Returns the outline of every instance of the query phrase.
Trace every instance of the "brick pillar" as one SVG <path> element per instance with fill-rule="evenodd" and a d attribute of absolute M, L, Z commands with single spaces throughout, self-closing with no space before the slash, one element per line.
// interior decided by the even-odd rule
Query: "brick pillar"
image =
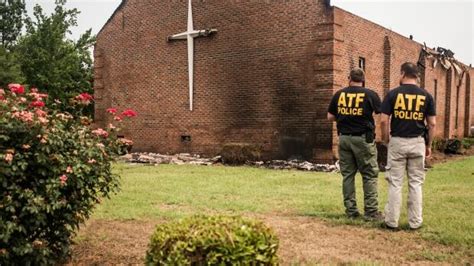
<path fill-rule="evenodd" d="M 470 136 L 470 131 L 472 115 L 471 96 L 471 77 L 469 73 L 467 73 L 466 82 L 466 86 L 465 105 L 465 118 L 464 127 L 465 125 L 464 132 L 464 136 L 466 137 Z"/>
<path fill-rule="evenodd" d="M 95 107 L 94 122 L 96 126 L 101 127 L 105 127 L 106 122 L 105 113 L 107 106 L 105 106 L 104 99 L 105 90 L 104 89 L 103 70 L 104 64 L 103 60 L 104 60 L 102 51 L 95 46 L 94 53 L 94 95 Z"/>
<path fill-rule="evenodd" d="M 390 40 L 388 36 L 385 36 L 384 41 L 384 50 L 383 48 L 384 54 L 384 62 L 383 69 L 384 67 L 383 75 L 383 79 L 384 97 L 387 95 L 390 89 L 391 79 L 390 80 L 391 74 L 391 52 L 392 52 Z"/>
<path fill-rule="evenodd" d="M 426 69 L 426 54 L 424 50 L 421 50 L 417 64 L 418 67 L 420 72 L 420 87 L 424 88 L 425 87 Z"/>
<path fill-rule="evenodd" d="M 452 86 L 452 69 L 450 69 L 446 71 L 446 89 L 445 116 L 444 133 L 444 137 L 447 138 L 451 138 L 450 134 L 451 120 L 451 112 Z"/>

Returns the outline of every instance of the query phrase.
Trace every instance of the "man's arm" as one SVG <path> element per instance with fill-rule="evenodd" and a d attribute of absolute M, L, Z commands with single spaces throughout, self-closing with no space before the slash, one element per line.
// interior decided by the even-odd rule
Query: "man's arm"
<path fill-rule="evenodd" d="M 388 144 L 389 143 L 390 135 L 390 116 L 384 113 L 382 113 L 381 116 L 381 125 L 382 141 L 384 144 Z"/>
<path fill-rule="evenodd" d="M 327 119 L 331 122 L 337 121 L 336 120 L 336 116 L 328 112 L 327 115 Z"/>
<path fill-rule="evenodd" d="M 332 98 L 329 105 L 328 109 L 327 118 L 330 122 L 332 122 L 336 121 L 337 107 L 337 102 L 336 102 L 339 96 L 338 95 L 338 91 Z"/>
<path fill-rule="evenodd" d="M 426 157 L 430 157 L 432 153 L 432 151 L 431 149 L 434 137 L 436 125 L 436 116 L 428 116 L 427 118 L 428 136 L 428 143 L 426 146 Z"/>

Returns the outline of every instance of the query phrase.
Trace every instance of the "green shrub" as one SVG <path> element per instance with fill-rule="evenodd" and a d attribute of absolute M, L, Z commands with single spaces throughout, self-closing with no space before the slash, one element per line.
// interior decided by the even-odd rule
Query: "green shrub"
<path fill-rule="evenodd" d="M 258 145 L 243 143 L 230 143 L 224 145 L 221 152 L 222 161 L 227 164 L 242 164 L 248 161 L 255 161 L 260 160 L 261 156 L 261 149 Z"/>
<path fill-rule="evenodd" d="M 93 207 L 105 197 L 118 188 L 118 176 L 111 173 L 111 162 L 120 150 L 122 143 L 115 137 L 117 128 L 111 124 L 107 129 L 93 129 L 89 126 L 91 122 L 88 117 L 77 116 L 46 108 L 43 100 L 48 96 L 34 90 L 27 92 L 21 85 L 12 84 L 9 90 L 0 89 L 0 265 L 50 265 L 64 260 L 69 254 L 69 247 L 75 231 L 90 215 Z M 78 105 L 78 110 L 90 103 L 93 97 L 85 93 L 76 97 L 73 102 Z"/>
<path fill-rule="evenodd" d="M 277 256 L 278 238 L 263 223 L 239 217 L 211 216 L 195 216 L 175 222 L 159 225 L 151 238 L 146 257 L 146 265 L 275 265 L 279 262 Z"/>
<path fill-rule="evenodd" d="M 467 149 L 471 148 L 474 144 L 474 138 L 464 138 L 462 141 L 462 146 L 466 149 Z"/>
<path fill-rule="evenodd" d="M 458 139 L 450 139 L 446 141 L 445 148 L 444 152 L 447 154 L 461 154 L 462 152 L 462 141 Z"/>
<path fill-rule="evenodd" d="M 438 150 L 436 151 L 444 152 L 446 148 L 446 145 L 447 141 L 443 139 L 434 139 L 433 142 L 433 150 Z"/>

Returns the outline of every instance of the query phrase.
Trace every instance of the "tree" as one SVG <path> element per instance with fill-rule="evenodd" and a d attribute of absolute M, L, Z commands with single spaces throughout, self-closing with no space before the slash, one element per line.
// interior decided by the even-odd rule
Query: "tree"
<path fill-rule="evenodd" d="M 0 44 L 7 49 L 12 47 L 14 45 L 21 33 L 23 26 L 24 15 L 26 14 L 25 7 L 25 0 L 0 0 Z"/>
<path fill-rule="evenodd" d="M 82 34 L 78 40 L 74 41 L 68 38 L 68 34 L 71 34 L 70 28 L 77 26 L 77 16 L 80 12 L 76 9 L 65 9 L 66 0 L 56 0 L 56 6 L 54 12 L 49 16 L 44 13 L 40 5 L 34 7 L 33 19 L 28 17 L 25 21 L 26 33 L 18 42 L 17 49 L 19 55 L 18 59 L 27 84 L 38 88 L 56 98 L 63 100 L 65 105 L 67 104 L 66 99 L 80 92 L 92 92 L 92 61 L 90 49 L 95 41 L 95 37 L 91 33 L 91 29 Z"/>
<path fill-rule="evenodd" d="M 23 83 L 24 79 L 18 63 L 16 59 L 17 55 L 13 52 L 9 51 L 4 47 L 0 46 L 0 88 L 5 88 L 7 84 L 14 83 Z"/>
<path fill-rule="evenodd" d="M 24 0 L 0 0 L 0 87 L 4 87 L 9 83 L 15 82 L 15 83 L 24 81 L 18 62 L 16 61 L 15 46 L 17 40 L 21 34 L 25 12 L 25 4 Z"/>

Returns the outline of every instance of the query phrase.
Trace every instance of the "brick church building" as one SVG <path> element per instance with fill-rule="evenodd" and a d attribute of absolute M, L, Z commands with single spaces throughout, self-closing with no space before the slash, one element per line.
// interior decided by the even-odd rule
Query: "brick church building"
<path fill-rule="evenodd" d="M 188 23 L 188 2 L 183 0 L 124 0 L 98 35 L 95 50 L 95 75 L 96 123 L 105 127 L 110 119 L 105 110 L 110 107 L 123 108 L 132 107 L 140 116 L 124 123 L 123 135 L 134 140 L 134 150 L 167 153 L 187 152 L 208 155 L 218 154 L 224 145 L 230 143 L 246 143 L 259 146 L 265 158 L 287 158 L 295 156 L 314 161 L 330 161 L 337 157 L 336 150 L 337 137 L 335 126 L 326 120 L 328 103 L 334 92 L 347 85 L 347 77 L 351 68 L 362 67 L 366 72 L 366 87 L 373 89 L 382 97 L 399 83 L 399 66 L 406 61 L 418 62 L 423 70 L 420 82 L 436 99 L 438 118 L 437 138 L 466 137 L 474 123 L 474 114 L 472 85 L 474 69 L 454 59 L 448 51 L 435 50 L 358 16 L 334 6 L 327 0 L 287 1 L 228 1 L 218 0 L 192 1 L 194 29 L 217 29 L 203 32 L 201 38 L 194 38 L 193 91 L 190 98 L 188 62 L 189 39 L 169 41 L 168 36 L 186 31 Z"/>

